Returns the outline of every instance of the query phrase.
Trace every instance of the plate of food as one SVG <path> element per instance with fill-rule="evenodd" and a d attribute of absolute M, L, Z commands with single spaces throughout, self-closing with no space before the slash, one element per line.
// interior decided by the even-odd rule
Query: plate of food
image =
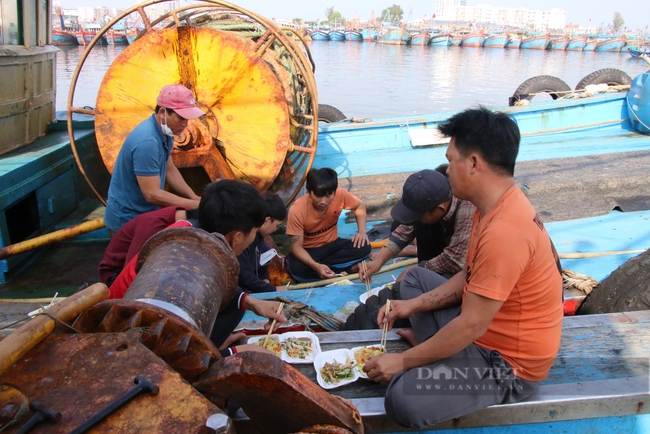
<path fill-rule="evenodd" d="M 355 367 L 360 377 L 367 379 L 369 378 L 363 370 L 366 362 L 372 358 L 386 352 L 378 345 L 370 345 L 368 346 L 362 346 L 353 348 L 350 350 L 353 355 L 355 363 Z"/>
<path fill-rule="evenodd" d="M 262 346 L 273 352 L 283 360 L 289 363 L 312 363 L 316 355 L 321 352 L 320 346 L 318 338 L 314 333 L 308 332 L 288 332 L 280 335 L 274 334 L 270 335 L 266 345 L 263 344 L 267 335 L 259 336 L 255 336 L 248 339 L 247 343 Z"/>
<path fill-rule="evenodd" d="M 313 363 L 315 356 L 321 352 L 320 346 L 318 338 L 314 333 L 308 332 L 288 332 L 280 335 L 281 342 L 282 356 L 283 360 L 289 363 Z"/>
<path fill-rule="evenodd" d="M 247 342 L 249 344 L 257 345 L 265 348 L 275 353 L 280 359 L 282 355 L 281 343 L 279 335 L 272 334 L 268 336 L 268 341 L 266 335 L 256 336 L 249 338 Z M 266 344 L 264 343 L 266 339 Z"/>
<path fill-rule="evenodd" d="M 317 381 L 320 386 L 325 389 L 333 389 L 353 382 L 358 379 L 358 373 L 356 369 L 353 355 L 351 351 L 347 349 L 338 349 L 319 353 L 314 360 L 314 365 L 317 375 Z"/>

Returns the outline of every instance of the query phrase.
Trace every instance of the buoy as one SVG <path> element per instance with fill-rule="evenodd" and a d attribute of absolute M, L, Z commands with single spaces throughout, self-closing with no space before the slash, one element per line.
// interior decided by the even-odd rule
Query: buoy
<path fill-rule="evenodd" d="M 634 129 L 645 134 L 650 134 L 650 74 L 646 72 L 635 77 L 630 86 L 627 97 L 628 110 L 631 124 Z"/>

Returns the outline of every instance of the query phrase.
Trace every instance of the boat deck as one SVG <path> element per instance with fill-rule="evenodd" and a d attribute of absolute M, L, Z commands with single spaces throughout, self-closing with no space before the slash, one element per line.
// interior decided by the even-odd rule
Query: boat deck
<path fill-rule="evenodd" d="M 650 311 L 564 318 L 561 349 L 548 378 L 541 384 L 539 392 L 520 403 L 494 406 L 467 416 L 437 425 L 434 431 L 442 433 L 480 427 L 499 427 L 499 432 L 516 433 L 556 432 L 631 433 L 649 432 L 650 427 L 650 385 L 648 376 L 650 364 Z M 366 432 L 400 432 L 408 431 L 387 419 L 382 402 L 386 387 L 360 378 L 354 383 L 330 390 L 331 393 L 351 400 L 361 412 Z M 381 330 L 318 333 L 322 351 L 379 343 Z M 389 333 L 387 347 L 389 352 L 401 352 L 410 345 L 393 332 Z M 236 425 L 239 433 L 255 432 L 241 409 L 236 416 Z M 292 365 L 315 383 L 316 375 L 313 365 Z"/>

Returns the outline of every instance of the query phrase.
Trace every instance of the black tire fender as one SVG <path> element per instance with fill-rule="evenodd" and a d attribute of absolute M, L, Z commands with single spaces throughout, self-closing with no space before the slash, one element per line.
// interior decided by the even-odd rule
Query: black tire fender
<path fill-rule="evenodd" d="M 644 310 L 650 309 L 650 249 L 628 260 L 615 270 L 598 285 L 592 291 L 583 301 L 577 310 L 577 315 L 609 313 Z"/>
<path fill-rule="evenodd" d="M 605 68 L 593 72 L 579 81 L 575 88 L 577 90 L 583 90 L 587 86 L 597 84 L 620 85 L 629 85 L 632 81 L 631 77 L 626 73 L 620 70 L 612 68 Z"/>
<path fill-rule="evenodd" d="M 563 95 L 556 92 L 567 92 L 572 90 L 564 81 L 557 77 L 548 75 L 542 75 L 530 78 L 520 84 L 520 85 L 509 99 L 509 106 L 515 106 L 517 101 L 526 100 L 530 102 L 536 93 L 543 92 L 549 93 L 553 100 L 554 100 Z"/>
<path fill-rule="evenodd" d="M 334 107 L 329 105 L 323 104 L 318 104 L 318 118 L 319 122 L 330 123 L 341 121 L 347 119 L 347 118 L 341 111 Z"/>

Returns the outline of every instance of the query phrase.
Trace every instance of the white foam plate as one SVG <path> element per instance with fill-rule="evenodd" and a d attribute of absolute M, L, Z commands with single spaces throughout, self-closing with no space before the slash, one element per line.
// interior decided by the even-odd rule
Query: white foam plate
<path fill-rule="evenodd" d="M 278 338 L 281 344 L 285 340 L 290 338 L 307 339 L 311 341 L 312 354 L 304 359 L 290 357 L 284 349 L 281 349 L 280 358 L 288 363 L 297 364 L 312 363 L 317 354 L 321 353 L 321 350 L 318 337 L 314 333 L 308 332 L 289 332 L 278 335 L 276 333 L 269 336 Z M 266 335 L 250 337 L 247 341 L 248 344 L 254 344 L 260 340 L 266 339 Z"/>
<path fill-rule="evenodd" d="M 353 353 L 348 349 L 338 349 L 319 353 L 314 360 L 314 365 L 317 375 L 317 381 L 320 386 L 325 389 L 331 389 L 340 387 L 351 383 L 355 381 L 359 378 L 357 370 L 353 368 L 353 377 L 347 380 L 343 380 L 336 384 L 326 383 L 323 378 L 320 371 L 326 363 L 336 361 L 340 363 L 345 363 L 347 359 L 353 360 Z"/>
<path fill-rule="evenodd" d="M 248 337 L 247 343 L 250 344 L 254 344 L 261 340 L 262 340 L 266 339 L 266 335 L 259 335 L 257 336 L 253 336 L 249 338 Z M 281 343 L 280 335 L 276 334 L 272 334 L 268 337 L 270 338 L 274 338 L 273 337 L 277 338 Z M 280 354 L 282 353 L 278 354 L 278 357 L 282 358 Z"/>
<path fill-rule="evenodd" d="M 299 332 L 289 332 L 283 333 L 280 337 L 281 343 L 285 341 L 290 338 L 306 339 L 311 341 L 312 353 L 303 359 L 299 358 L 293 358 L 289 356 L 284 348 L 282 350 L 282 360 L 283 360 L 289 363 L 301 364 L 304 363 L 312 363 L 317 355 L 321 352 L 321 350 L 318 337 L 314 333 L 303 331 Z"/>
<path fill-rule="evenodd" d="M 369 378 L 355 359 L 355 369 L 357 370 L 359 377 L 366 379 L 370 379 Z M 369 347 L 375 347 L 379 348 L 380 347 L 377 343 L 377 345 L 370 345 L 355 347 L 351 349 L 350 350 L 354 358 L 354 353 L 358 350 L 362 348 Z"/>
<path fill-rule="evenodd" d="M 363 292 L 359 297 L 360 303 L 365 304 L 366 301 L 369 297 L 367 293 L 368 292 Z M 378 295 L 378 293 L 385 287 L 383 286 L 379 286 L 381 287 L 377 287 L 370 290 L 371 296 L 374 295 Z"/>

